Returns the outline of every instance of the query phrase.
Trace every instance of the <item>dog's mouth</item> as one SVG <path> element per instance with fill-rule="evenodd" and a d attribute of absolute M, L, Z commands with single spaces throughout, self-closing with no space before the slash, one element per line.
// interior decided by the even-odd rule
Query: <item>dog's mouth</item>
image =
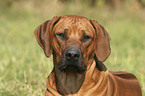
<path fill-rule="evenodd" d="M 80 74 L 85 72 L 86 71 L 86 67 L 81 66 L 77 65 L 69 64 L 67 65 L 63 65 L 58 67 L 61 72 L 66 72 L 70 70 L 76 71 L 77 73 L 81 73 Z"/>

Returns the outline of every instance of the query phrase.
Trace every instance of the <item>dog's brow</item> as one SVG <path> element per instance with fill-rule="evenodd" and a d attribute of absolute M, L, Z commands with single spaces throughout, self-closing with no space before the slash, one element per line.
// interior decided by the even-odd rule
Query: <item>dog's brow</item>
<path fill-rule="evenodd" d="M 85 30 L 80 30 L 84 33 L 82 34 L 85 35 Z"/>
<path fill-rule="evenodd" d="M 64 34 L 66 34 L 67 36 L 69 29 L 65 28 L 67 29 L 64 29 Z"/>
<path fill-rule="evenodd" d="M 58 33 L 56 32 L 60 33 L 65 33 L 70 29 L 61 29 L 57 31 L 55 32 Z"/>
<path fill-rule="evenodd" d="M 81 30 L 81 31 L 83 34 L 83 36 L 87 35 L 92 36 L 90 33 L 84 30 Z"/>
<path fill-rule="evenodd" d="M 68 32 L 69 29 L 64 29 L 64 33 Z"/>

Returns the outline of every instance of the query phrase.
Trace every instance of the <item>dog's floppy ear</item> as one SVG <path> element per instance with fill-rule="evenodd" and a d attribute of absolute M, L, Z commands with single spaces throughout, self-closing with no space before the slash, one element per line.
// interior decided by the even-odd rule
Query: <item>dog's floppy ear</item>
<path fill-rule="evenodd" d="M 110 47 L 110 43 L 109 42 L 111 39 L 109 35 L 103 27 L 104 26 L 100 26 L 102 25 L 98 24 L 96 20 L 90 20 L 90 21 L 94 28 L 96 32 L 96 45 L 95 54 L 98 60 L 102 62 L 105 61 L 110 54 L 111 51 Z"/>
<path fill-rule="evenodd" d="M 37 27 L 34 32 L 35 34 L 36 39 L 39 44 L 43 49 L 46 56 L 49 57 L 51 56 L 52 52 L 51 44 L 49 43 L 51 43 L 50 40 L 51 42 L 50 38 L 50 34 L 54 26 L 60 19 L 60 17 L 56 16 L 51 19 L 53 20 L 48 20 Z"/>

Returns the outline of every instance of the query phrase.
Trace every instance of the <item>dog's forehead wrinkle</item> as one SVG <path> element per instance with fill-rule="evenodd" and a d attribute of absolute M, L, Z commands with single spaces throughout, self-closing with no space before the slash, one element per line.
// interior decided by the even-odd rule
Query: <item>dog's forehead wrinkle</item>
<path fill-rule="evenodd" d="M 68 16 L 64 16 L 61 18 L 67 19 L 71 19 L 75 21 L 80 20 L 85 20 L 83 19 L 90 20 L 85 17 L 81 16 L 70 15 L 66 15 Z"/>
<path fill-rule="evenodd" d="M 95 31 L 89 20 L 90 19 L 83 18 L 85 17 L 77 16 L 63 16 L 56 26 L 57 26 L 57 29 L 56 30 L 64 29 L 68 29 L 69 31 L 68 32 L 69 36 L 71 33 L 71 35 L 76 37 L 77 39 L 76 35 L 77 37 L 79 34 L 80 37 L 84 34 L 80 31 L 83 30 L 87 33 L 87 34 L 91 36 L 92 33 L 92 36 Z"/>
<path fill-rule="evenodd" d="M 83 22 L 89 22 L 89 19 L 85 18 L 86 17 L 76 16 L 63 16 L 61 19 L 61 21 L 65 22 L 69 23 L 68 22 L 72 24 L 72 25 L 76 25 L 81 24 L 81 25 L 85 23 Z"/>

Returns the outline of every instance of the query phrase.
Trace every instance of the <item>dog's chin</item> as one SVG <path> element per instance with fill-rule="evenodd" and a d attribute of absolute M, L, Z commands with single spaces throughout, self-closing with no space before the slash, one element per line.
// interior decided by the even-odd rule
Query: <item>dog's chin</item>
<path fill-rule="evenodd" d="M 70 64 L 65 64 L 63 65 L 58 67 L 61 72 L 65 72 L 72 71 L 76 72 L 80 74 L 84 73 L 86 71 L 86 67 L 76 65 Z"/>

